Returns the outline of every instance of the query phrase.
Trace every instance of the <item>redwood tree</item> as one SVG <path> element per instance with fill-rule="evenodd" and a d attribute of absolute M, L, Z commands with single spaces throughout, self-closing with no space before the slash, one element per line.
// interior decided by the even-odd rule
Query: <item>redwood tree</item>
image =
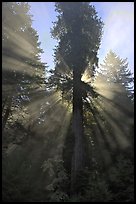
<path fill-rule="evenodd" d="M 58 13 L 57 20 L 54 24 L 52 31 L 52 36 L 58 40 L 58 44 L 55 50 L 55 55 L 56 69 L 62 69 L 63 71 L 61 76 L 63 76 L 65 72 L 69 71 L 73 74 L 72 79 L 73 101 L 73 123 L 74 147 L 72 160 L 71 175 L 71 190 L 76 192 L 77 174 L 83 170 L 85 166 L 85 148 L 83 124 L 83 91 L 81 78 L 84 72 L 87 67 L 91 67 L 92 78 L 93 77 L 93 73 L 98 63 L 97 51 L 98 51 L 100 45 L 100 41 L 102 33 L 103 22 L 98 17 L 94 7 L 90 5 L 90 2 L 57 2 L 55 5 Z"/>

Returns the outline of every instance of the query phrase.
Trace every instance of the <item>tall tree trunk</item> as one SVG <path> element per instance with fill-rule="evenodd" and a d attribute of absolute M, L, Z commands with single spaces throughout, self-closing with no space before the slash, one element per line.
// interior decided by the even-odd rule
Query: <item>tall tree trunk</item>
<path fill-rule="evenodd" d="M 85 158 L 84 159 L 85 154 L 84 145 L 84 138 L 83 133 L 84 135 L 83 126 L 83 110 L 82 93 L 80 88 L 81 80 L 81 74 L 77 73 L 78 72 L 73 71 L 73 125 L 74 143 L 74 148 L 72 160 L 71 177 L 71 192 L 72 194 L 72 190 L 74 194 L 76 191 L 77 177 L 79 172 L 83 170 L 84 166 Z"/>

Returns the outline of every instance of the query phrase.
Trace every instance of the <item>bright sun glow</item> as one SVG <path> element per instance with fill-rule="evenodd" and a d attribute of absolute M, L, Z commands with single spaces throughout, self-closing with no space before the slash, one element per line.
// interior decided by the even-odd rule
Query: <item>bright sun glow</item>
<path fill-rule="evenodd" d="M 86 82 L 84 83 L 88 83 L 91 82 L 91 78 L 89 74 L 88 69 L 86 69 L 83 74 L 81 78 L 81 81 Z"/>

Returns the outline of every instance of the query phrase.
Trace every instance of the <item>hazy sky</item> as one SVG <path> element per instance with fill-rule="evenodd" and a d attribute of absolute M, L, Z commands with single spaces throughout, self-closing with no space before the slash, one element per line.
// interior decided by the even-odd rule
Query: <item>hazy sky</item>
<path fill-rule="evenodd" d="M 94 5 L 99 17 L 102 19 L 105 25 L 103 31 L 104 31 L 99 52 L 99 63 L 101 63 L 109 50 L 111 49 L 118 55 L 122 58 L 128 58 L 129 67 L 133 73 L 134 71 L 134 2 L 93 2 L 90 4 Z M 51 38 L 50 30 L 53 26 L 52 22 L 56 21 L 56 15 L 59 15 L 55 11 L 54 2 L 28 2 L 32 6 L 30 11 L 33 16 L 33 26 L 37 31 L 39 35 L 39 40 L 41 43 L 41 48 L 43 48 L 44 52 L 41 57 L 42 61 L 47 63 L 50 69 L 54 67 L 53 58 L 54 48 L 57 43 L 57 41 Z"/>

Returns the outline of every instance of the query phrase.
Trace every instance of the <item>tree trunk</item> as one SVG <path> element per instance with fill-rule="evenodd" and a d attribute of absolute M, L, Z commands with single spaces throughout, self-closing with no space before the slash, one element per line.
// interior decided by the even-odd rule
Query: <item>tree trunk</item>
<path fill-rule="evenodd" d="M 83 110 L 82 93 L 80 88 L 81 80 L 81 74 L 77 73 L 78 72 L 73 71 L 73 125 L 74 143 L 74 148 L 72 160 L 71 177 L 71 193 L 75 193 L 76 191 L 77 177 L 79 172 L 83 170 L 84 166 L 85 152 L 84 148 L 83 125 Z"/>

